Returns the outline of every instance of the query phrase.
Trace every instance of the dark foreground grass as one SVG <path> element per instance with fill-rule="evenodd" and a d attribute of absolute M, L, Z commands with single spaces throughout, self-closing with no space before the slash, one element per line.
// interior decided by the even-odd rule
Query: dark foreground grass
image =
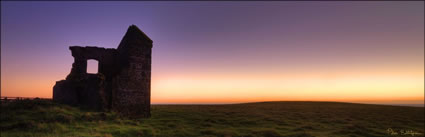
<path fill-rule="evenodd" d="M 294 137 L 308 137 L 312 136 L 327 137 L 345 137 L 412 136 L 412 132 L 416 136 L 424 136 L 424 108 L 418 107 L 409 107 L 359 104 L 328 102 L 272 102 L 224 105 L 152 105 L 152 117 L 148 119 L 129 119 L 120 117 L 114 113 L 91 112 L 74 107 L 53 103 L 48 100 L 24 100 L 1 104 L 1 137 L 18 136 L 26 137 L 39 136 L 49 136 L 53 137 L 60 136 L 78 136 L 121 137 L 130 136 L 187 137 L 197 136 L 210 137 L 231 137 L 235 136 L 252 137 L 277 137 L 281 136 Z M 387 134 L 390 127 L 393 135 Z"/>

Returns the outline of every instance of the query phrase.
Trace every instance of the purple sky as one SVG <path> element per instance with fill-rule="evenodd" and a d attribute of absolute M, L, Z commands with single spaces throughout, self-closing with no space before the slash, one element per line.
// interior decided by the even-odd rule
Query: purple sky
<path fill-rule="evenodd" d="M 235 1 L 223 2 L 171 2 L 165 1 L 155 2 L 7 2 L 2 1 L 1 14 L 1 68 L 2 96 L 51 96 L 51 88 L 56 80 L 64 79 L 69 72 L 73 59 L 67 46 L 76 45 L 116 48 L 129 25 L 135 24 L 154 41 L 153 56 L 153 77 L 154 87 L 152 92 L 157 92 L 157 99 L 171 91 L 164 91 L 155 87 L 155 83 L 168 78 L 187 77 L 199 77 L 206 78 L 214 76 L 225 78 L 229 76 L 245 76 L 249 79 L 264 78 L 278 74 L 309 74 L 330 77 L 343 77 L 345 74 L 367 76 L 371 74 L 381 74 L 397 80 L 400 76 L 422 78 L 423 84 L 424 54 L 424 2 L 400 2 L 396 1 L 378 2 L 367 1 L 357 2 L 338 2 L 334 1 L 320 2 L 239 2 Z M 402 85 L 407 89 L 415 89 L 409 97 L 418 97 L 417 90 L 423 89 L 423 85 Z M 40 87 L 17 87 L 19 82 L 30 83 L 37 81 Z M 400 94 L 394 92 L 394 97 Z M 29 90 L 34 90 L 30 95 Z"/>

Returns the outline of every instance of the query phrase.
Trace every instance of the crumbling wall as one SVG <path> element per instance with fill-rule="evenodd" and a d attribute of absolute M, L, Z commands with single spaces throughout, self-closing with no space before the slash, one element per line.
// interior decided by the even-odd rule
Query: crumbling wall
<path fill-rule="evenodd" d="M 55 85 L 53 89 L 53 100 L 62 103 L 72 105 L 77 105 L 85 108 L 102 111 L 108 109 L 109 102 L 104 89 L 105 86 L 104 77 L 102 74 L 85 74 L 87 75 L 82 75 L 78 78 L 58 81 Z"/>
<path fill-rule="evenodd" d="M 110 109 L 111 105 L 111 94 L 112 92 L 110 84 L 112 80 L 112 75 L 117 71 L 116 63 L 116 59 L 117 53 L 116 49 L 108 49 L 96 47 L 89 47 L 71 46 L 70 49 L 74 58 L 74 62 L 70 73 L 67 77 L 66 80 L 58 81 L 54 87 L 53 92 L 53 99 L 58 102 L 66 104 L 74 105 L 78 105 L 83 107 L 92 109 L 97 110 L 106 110 Z M 94 59 L 99 61 L 99 69 L 98 74 L 87 74 L 87 59 Z"/>
<path fill-rule="evenodd" d="M 53 89 L 53 99 L 58 102 L 73 105 L 77 105 L 98 110 L 112 110 L 124 115 L 139 117 L 150 117 L 150 101 L 151 67 L 152 40 L 149 38 L 140 30 L 135 26 L 130 26 L 117 49 L 108 49 L 97 47 L 89 47 L 71 46 L 70 49 L 74 58 L 74 62 L 70 73 L 65 80 L 58 81 Z M 98 74 L 87 74 L 87 59 L 93 59 L 99 61 Z"/>

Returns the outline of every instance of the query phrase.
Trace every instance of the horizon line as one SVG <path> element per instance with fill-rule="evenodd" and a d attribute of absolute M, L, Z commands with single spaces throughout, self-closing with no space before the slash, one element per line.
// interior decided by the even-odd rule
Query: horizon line
<path fill-rule="evenodd" d="M 151 105 L 224 105 L 241 104 L 258 103 L 277 102 L 321 102 L 340 103 L 344 103 L 361 104 L 378 105 L 397 106 L 417 107 L 425 107 L 425 102 L 421 103 L 391 103 L 388 101 L 373 101 L 375 102 L 367 101 L 334 101 L 330 100 L 326 101 L 320 100 L 277 100 L 279 101 L 273 100 L 269 100 L 271 101 L 256 101 L 236 102 L 217 102 L 213 103 L 207 102 L 206 103 L 198 102 L 188 103 L 190 102 L 177 103 L 179 102 L 171 103 L 151 103 Z M 0 96 L 1 100 L 3 100 L 3 98 L 13 98 L 32 99 L 37 99 L 35 98 L 51 100 L 54 98 L 31 97 L 20 97 L 4 96 Z"/>

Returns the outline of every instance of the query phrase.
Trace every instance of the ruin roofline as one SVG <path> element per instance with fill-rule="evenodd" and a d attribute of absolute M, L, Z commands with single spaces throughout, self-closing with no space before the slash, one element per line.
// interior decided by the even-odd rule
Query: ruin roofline
<path fill-rule="evenodd" d="M 143 31 L 139 29 L 136 25 L 132 24 L 133 25 L 130 25 L 127 31 L 127 33 L 132 32 L 130 31 L 135 31 L 140 34 L 142 34 L 143 37 L 151 43 L 153 43 L 152 39 L 149 38 Z"/>
<path fill-rule="evenodd" d="M 71 50 L 79 48 L 93 49 L 97 49 L 112 50 L 117 50 L 114 48 L 108 48 L 93 46 L 81 46 L 75 45 L 73 46 L 69 46 L 70 51 Z"/>

